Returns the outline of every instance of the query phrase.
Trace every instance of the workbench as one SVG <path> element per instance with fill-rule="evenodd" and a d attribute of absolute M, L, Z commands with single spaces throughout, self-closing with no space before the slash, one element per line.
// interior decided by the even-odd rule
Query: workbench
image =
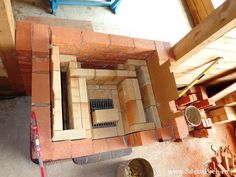
<path fill-rule="evenodd" d="M 88 1 L 72 0 L 51 0 L 50 5 L 51 3 L 52 14 L 55 15 L 56 15 L 57 10 L 59 5 L 72 5 L 89 6 L 98 6 L 109 7 L 110 9 L 114 14 L 117 13 L 117 10 L 120 4 L 121 0 L 116 0 L 100 1 Z"/>

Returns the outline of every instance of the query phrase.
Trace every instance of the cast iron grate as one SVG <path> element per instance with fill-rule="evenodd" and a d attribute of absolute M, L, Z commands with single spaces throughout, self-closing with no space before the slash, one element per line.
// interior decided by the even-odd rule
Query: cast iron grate
<path fill-rule="evenodd" d="M 112 109 L 114 107 L 113 104 L 113 100 L 111 99 L 91 99 L 90 102 L 90 111 L 92 116 L 92 112 L 94 112 L 96 110 L 108 109 Z M 116 126 L 116 122 L 109 122 L 105 123 L 93 124 L 93 128 L 97 128 L 112 127 Z"/>

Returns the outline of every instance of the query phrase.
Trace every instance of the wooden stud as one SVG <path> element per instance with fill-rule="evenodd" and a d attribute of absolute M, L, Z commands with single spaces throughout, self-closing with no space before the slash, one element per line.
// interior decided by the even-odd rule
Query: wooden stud
<path fill-rule="evenodd" d="M 12 10 L 11 1 L 9 0 L 0 0 L 0 40 L 0 58 L 1 58 L 5 68 L 7 72 L 8 79 L 11 86 L 11 88 L 15 93 L 16 94 L 21 94 L 25 92 L 22 78 L 21 77 L 19 66 L 17 60 L 15 56 L 15 24 L 13 15 Z"/>
<path fill-rule="evenodd" d="M 194 26 L 198 24 L 204 20 L 214 9 L 214 7 L 211 1 L 212 0 L 185 0 L 186 4 L 187 4 L 188 10 L 193 20 Z"/>

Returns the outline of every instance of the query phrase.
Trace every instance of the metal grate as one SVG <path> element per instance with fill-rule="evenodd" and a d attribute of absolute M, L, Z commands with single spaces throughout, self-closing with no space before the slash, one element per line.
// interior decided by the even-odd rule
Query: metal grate
<path fill-rule="evenodd" d="M 107 109 L 112 109 L 113 107 L 113 100 L 111 99 L 91 99 L 90 102 L 90 109 L 91 113 L 96 110 Z"/>
<path fill-rule="evenodd" d="M 111 99 L 91 99 L 90 102 L 90 111 L 92 116 L 92 112 L 94 112 L 96 110 L 108 109 L 112 109 L 114 107 L 113 104 L 113 100 Z M 116 122 L 109 122 L 105 123 L 93 124 L 93 128 L 97 128 L 112 127 L 116 126 Z"/>

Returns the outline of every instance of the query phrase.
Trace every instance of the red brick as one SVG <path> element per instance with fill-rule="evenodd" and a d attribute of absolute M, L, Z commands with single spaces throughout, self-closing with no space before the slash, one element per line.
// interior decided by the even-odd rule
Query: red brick
<path fill-rule="evenodd" d="M 207 129 L 201 129 L 199 130 L 194 130 L 193 132 L 193 136 L 199 138 L 201 138 L 206 137 L 206 139 L 209 135 L 209 134 Z"/>
<path fill-rule="evenodd" d="M 129 147 L 141 146 L 142 145 L 141 138 L 139 136 L 138 137 L 136 133 L 130 133 L 132 134 L 128 134 L 127 137 L 127 143 Z"/>
<path fill-rule="evenodd" d="M 108 151 L 108 144 L 106 139 L 100 139 L 98 140 L 93 140 L 93 150 L 94 154 Z"/>
<path fill-rule="evenodd" d="M 56 160 L 65 159 L 71 158 L 71 141 L 62 141 L 58 142 L 53 142 L 52 145 L 52 160 Z"/>
<path fill-rule="evenodd" d="M 174 56 L 170 43 L 166 42 L 159 41 L 155 41 L 156 50 L 158 55 L 159 63 L 161 65 L 167 61 L 170 60 L 170 62 L 175 62 Z"/>
<path fill-rule="evenodd" d="M 197 86 L 196 88 L 197 92 L 197 96 L 198 100 L 203 100 L 208 99 L 208 96 L 204 87 L 202 86 Z"/>
<path fill-rule="evenodd" d="M 119 137 L 108 138 L 106 139 L 108 144 L 108 150 L 111 151 L 122 149 L 127 147 L 126 144 L 126 142 L 123 136 Z"/>
<path fill-rule="evenodd" d="M 105 48 L 109 46 L 110 44 L 110 42 L 108 34 L 99 33 L 90 31 L 83 31 L 82 34 L 82 45 L 84 49 L 84 47 L 87 48 L 94 48 L 94 49 L 98 47 L 98 48 L 100 47 Z"/>
<path fill-rule="evenodd" d="M 197 107 L 199 109 L 205 109 L 210 107 L 215 106 L 215 102 L 210 99 L 206 99 L 204 100 L 193 104 L 193 106 Z"/>
<path fill-rule="evenodd" d="M 188 94 L 197 94 L 197 97 L 199 101 L 203 100 L 208 99 L 208 97 L 206 91 L 204 87 L 199 85 L 200 86 L 195 86 L 190 89 L 187 93 Z"/>
<path fill-rule="evenodd" d="M 166 120 L 162 120 L 161 123 L 162 127 L 173 127 L 172 120 L 173 119 L 168 119 Z"/>
<path fill-rule="evenodd" d="M 142 143 L 142 145 L 152 144 L 156 142 L 157 141 L 156 136 L 155 130 L 150 130 L 146 131 L 139 132 L 136 134 L 140 134 Z"/>
<path fill-rule="evenodd" d="M 209 170 L 216 170 L 216 162 L 212 161 L 214 162 L 209 163 Z"/>
<path fill-rule="evenodd" d="M 155 131 L 153 130 L 148 130 L 150 131 L 135 132 L 137 133 L 130 134 L 127 136 L 128 146 L 131 147 L 145 145 L 151 144 L 156 142 L 156 138 Z"/>
<path fill-rule="evenodd" d="M 49 57 L 47 58 L 33 58 L 32 61 L 32 72 L 36 72 L 34 73 L 41 72 L 49 72 Z"/>
<path fill-rule="evenodd" d="M 197 101 L 197 95 L 196 94 L 193 94 L 189 95 L 183 96 L 176 100 L 175 102 L 178 108 L 179 107 L 186 106 L 187 105 L 196 101 Z"/>
<path fill-rule="evenodd" d="M 52 39 L 52 44 L 60 47 L 60 53 L 67 54 L 78 54 L 79 52 L 82 41 L 82 34 L 81 30 L 73 28 L 57 27 L 51 27 Z"/>
<path fill-rule="evenodd" d="M 32 104 L 50 104 L 50 89 L 49 78 L 49 74 L 44 74 L 32 73 Z"/>
<path fill-rule="evenodd" d="M 157 131 L 157 137 L 159 141 L 166 141 L 174 139 L 173 128 L 171 127 L 166 127 L 164 128 L 158 128 Z"/>
<path fill-rule="evenodd" d="M 53 159 L 52 158 L 52 150 L 51 133 L 51 127 L 50 110 L 50 106 L 40 107 L 33 106 L 32 109 L 32 111 L 34 111 L 36 115 L 36 118 L 39 131 L 39 139 L 42 151 L 43 156 L 43 160 L 45 161 Z"/>
<path fill-rule="evenodd" d="M 172 119 L 173 123 L 173 127 L 175 139 L 182 139 L 188 136 L 189 132 L 188 127 L 186 121 L 184 117 L 180 117 Z"/>
<path fill-rule="evenodd" d="M 49 52 L 49 30 L 48 26 L 40 24 L 33 24 L 32 41 L 32 54 L 38 56 L 44 56 L 45 52 L 47 55 Z"/>
<path fill-rule="evenodd" d="M 197 126 L 193 128 L 197 130 L 200 129 L 207 129 L 212 127 L 212 123 L 210 118 L 206 118 L 208 119 L 203 119 L 201 120 L 201 124 L 198 126 Z"/>
<path fill-rule="evenodd" d="M 154 41 L 145 39 L 134 38 L 133 41 L 134 39 L 135 50 L 142 51 L 146 51 L 155 50 L 156 48 L 155 49 L 155 45 Z"/>
<path fill-rule="evenodd" d="M 16 51 L 19 52 L 30 52 L 31 50 L 31 23 L 22 21 L 18 21 L 16 24 Z"/>
<path fill-rule="evenodd" d="M 93 154 L 93 143 L 91 139 L 85 139 L 81 140 L 71 141 L 71 148 L 72 154 L 72 158 L 79 157 L 81 157 L 91 155 Z"/>
<path fill-rule="evenodd" d="M 123 36 L 113 35 L 109 35 L 110 37 L 111 42 L 111 46 L 112 50 L 116 49 L 120 49 L 125 51 L 129 50 L 133 50 L 134 48 L 134 42 L 132 38 Z"/>

